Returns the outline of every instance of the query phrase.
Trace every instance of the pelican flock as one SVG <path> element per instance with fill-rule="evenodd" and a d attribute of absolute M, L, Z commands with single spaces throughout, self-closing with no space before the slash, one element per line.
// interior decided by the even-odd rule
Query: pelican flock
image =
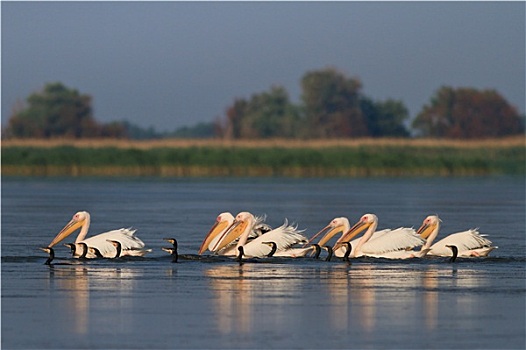
<path fill-rule="evenodd" d="M 274 256 L 285 251 L 290 249 L 295 244 L 307 242 L 307 238 L 301 234 L 304 231 L 298 230 L 297 226 L 289 225 L 287 219 L 281 227 L 266 232 L 252 239 L 248 240 L 254 234 L 254 228 L 258 221 L 254 215 L 248 212 L 240 212 L 236 217 L 234 221 L 227 230 L 220 235 L 213 249 L 215 251 L 220 251 L 226 247 L 230 246 L 233 241 L 237 239 L 236 250 L 240 251 L 238 247 L 243 247 L 242 250 L 243 255 L 249 257 L 265 257 L 270 253 L 271 249 L 268 245 L 262 242 L 274 242 L 277 246 Z"/>
<path fill-rule="evenodd" d="M 377 230 L 379 221 L 377 215 L 370 213 L 364 214 L 352 227 L 347 217 L 336 217 L 309 239 L 303 234 L 305 229 L 298 229 L 298 225 L 290 224 L 286 218 L 281 226 L 273 228 L 265 222 L 267 216 L 256 216 L 249 212 L 243 211 L 234 216 L 229 212 L 220 213 L 204 238 L 195 257 L 200 258 L 208 250 L 207 256 L 218 256 L 233 257 L 241 263 L 247 259 L 262 259 L 274 257 L 289 258 L 302 258 L 308 256 L 314 259 L 318 259 L 322 250 L 327 251 L 326 261 L 330 261 L 333 256 L 349 263 L 350 259 L 365 257 L 389 259 L 400 259 L 434 257 L 450 257 L 449 262 L 455 262 L 458 258 L 486 257 L 496 248 L 491 241 L 474 229 L 453 233 L 434 243 L 439 233 L 441 221 L 437 215 L 428 215 L 418 230 L 405 227 Z M 44 264 L 50 265 L 56 255 L 53 247 L 76 231 L 81 229 L 74 242 L 63 244 L 71 250 L 72 257 L 76 259 L 92 259 L 97 258 L 114 259 L 127 256 L 141 257 L 152 250 L 145 247 L 144 242 L 135 235 L 135 230 L 122 228 L 87 237 L 90 224 L 90 213 L 79 210 L 54 238 L 48 246 L 39 248 L 50 255 Z M 179 262 L 178 246 L 176 238 L 163 238 L 174 247 L 161 249 L 171 254 L 173 263 Z M 339 236 L 331 247 L 328 243 L 339 233 Z M 316 244 L 316 237 L 323 235 Z M 182 259 L 188 259 L 186 254 Z"/>

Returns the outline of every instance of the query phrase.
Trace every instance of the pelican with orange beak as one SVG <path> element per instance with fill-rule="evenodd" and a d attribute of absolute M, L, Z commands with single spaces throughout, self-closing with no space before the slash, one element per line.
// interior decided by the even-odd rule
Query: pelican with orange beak
<path fill-rule="evenodd" d="M 221 235 L 227 231 L 232 225 L 235 219 L 233 215 L 229 212 L 223 212 L 218 215 L 215 222 L 209 231 L 202 243 L 198 252 L 199 256 L 200 255 L 207 250 L 213 251 L 213 248 L 217 243 Z"/>
<path fill-rule="evenodd" d="M 142 256 L 152 250 L 148 249 L 144 249 L 145 245 L 139 238 L 135 236 L 135 230 L 121 228 L 103 233 L 87 238 L 86 239 L 90 224 L 90 214 L 84 210 L 76 213 L 70 221 L 56 236 L 49 245 L 50 248 L 63 240 L 78 229 L 81 229 L 75 241 L 76 252 L 82 252 L 81 243 L 85 243 L 89 247 L 95 248 L 104 257 L 113 259 L 116 255 L 116 248 L 110 241 L 118 241 L 121 245 L 121 256 L 127 255 L 136 256 Z M 85 258 L 96 258 L 97 256 L 92 253 L 88 253 Z M 80 257 L 76 253 L 74 257 Z"/>
<path fill-rule="evenodd" d="M 287 219 L 282 226 L 267 232 L 249 241 L 248 240 L 257 222 L 256 218 L 250 212 L 240 212 L 236 217 L 234 222 L 229 229 L 220 236 L 218 241 L 212 249 L 214 251 L 218 251 L 228 246 L 237 239 L 236 251 L 239 247 L 243 247 L 244 256 L 249 257 L 265 257 L 271 252 L 271 247 L 263 242 L 275 242 L 278 255 L 280 251 L 288 249 L 298 243 L 303 243 L 307 242 L 307 238 L 301 234 L 304 231 L 298 230 L 297 226 L 289 225 Z M 309 251 L 313 249 L 308 247 Z"/>
<path fill-rule="evenodd" d="M 230 212 L 223 212 L 218 215 L 215 222 L 203 241 L 198 252 L 199 256 L 207 250 L 221 255 L 232 256 L 238 256 L 238 251 L 236 245 L 238 237 L 231 239 L 228 235 L 229 244 L 225 245 L 218 244 L 219 242 L 234 224 L 235 218 Z M 247 240 L 253 239 L 273 229 L 263 221 L 267 218 L 264 216 L 255 217 L 255 223 L 251 231 L 248 236 Z"/>
<path fill-rule="evenodd" d="M 342 239 L 346 233 L 350 230 L 350 224 L 348 218 L 344 217 L 335 217 L 331 222 L 312 237 L 309 240 L 308 244 L 312 244 L 313 241 L 322 233 L 326 232 L 324 236 L 320 240 L 318 243 L 322 247 L 326 245 L 336 234 L 341 233 L 341 237 L 335 242 L 335 248 L 332 253 L 337 257 L 343 258 L 348 251 L 348 249 L 339 243 L 343 243 Z M 377 238 L 391 231 L 390 229 L 386 229 L 379 231 L 375 231 L 371 239 Z M 359 238 L 350 242 L 353 247 L 358 243 Z M 337 243 L 339 247 L 336 247 Z"/>
<path fill-rule="evenodd" d="M 431 215 L 426 217 L 417 232 L 422 238 L 427 239 L 422 249 L 429 249 L 428 255 L 437 256 L 454 256 L 453 250 L 448 246 L 457 246 L 458 257 L 485 257 L 493 250 L 498 247 L 492 246 L 492 242 L 486 238 L 474 229 L 455 233 L 447 236 L 434 244 L 433 243 L 439 232 L 441 221 L 437 215 Z"/>
<path fill-rule="evenodd" d="M 376 215 L 372 214 L 366 214 L 338 240 L 333 249 L 336 251 L 342 248 L 344 242 L 351 242 L 352 248 L 350 255 L 351 258 L 363 256 L 392 259 L 402 259 L 414 257 L 418 257 L 420 253 L 416 253 L 411 251 L 414 247 L 420 246 L 426 242 L 416 233 L 414 229 L 401 227 L 393 230 L 387 230 L 380 234 L 374 235 L 378 224 L 378 219 Z M 354 241 L 350 240 L 363 231 L 367 230 L 362 237 Z M 424 254 L 428 251 L 422 251 L 421 254 Z M 345 254 L 345 250 L 343 250 L 343 255 Z"/>

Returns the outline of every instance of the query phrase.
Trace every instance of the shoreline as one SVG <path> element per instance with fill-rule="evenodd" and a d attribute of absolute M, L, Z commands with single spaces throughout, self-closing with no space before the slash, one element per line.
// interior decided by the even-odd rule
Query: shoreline
<path fill-rule="evenodd" d="M 274 176 L 297 177 L 427 176 L 525 175 L 526 151 L 524 136 L 515 138 L 469 141 L 419 139 L 370 139 L 301 141 L 297 140 L 264 140 L 242 141 L 204 140 L 183 140 L 179 139 L 144 141 L 114 140 L 12 140 L 2 141 L 2 176 L 140 176 L 177 177 L 248 177 L 253 176 L 270 177 Z"/>

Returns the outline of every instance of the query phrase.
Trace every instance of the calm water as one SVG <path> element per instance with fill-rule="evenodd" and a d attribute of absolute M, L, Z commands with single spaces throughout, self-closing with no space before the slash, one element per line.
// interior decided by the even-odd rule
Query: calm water
<path fill-rule="evenodd" d="M 139 348 L 160 349 L 185 348 L 525 348 L 525 187 L 524 178 L 500 178 L 380 179 L 207 179 L 147 180 L 2 179 L 2 305 L 2 349 L 82 348 L 96 349 Z M 228 258 L 195 256 L 200 244 L 220 211 L 235 213 L 243 210 L 268 215 L 267 222 L 276 227 L 286 218 L 297 223 L 311 236 L 336 216 L 346 216 L 354 223 L 363 213 L 374 212 L 380 219 L 379 228 L 406 226 L 418 227 L 428 214 L 438 214 L 443 220 L 441 235 L 477 227 L 500 247 L 487 259 L 461 259 L 452 264 L 441 258 L 400 261 L 355 259 L 350 266 L 338 260 L 288 259 L 273 258 L 239 264 Z M 45 266 L 46 254 L 36 248 L 47 244 L 78 210 L 88 210 L 92 217 L 91 234 L 131 225 L 138 229 L 137 234 L 153 251 L 145 258 L 80 262 L 69 259 L 68 249 L 60 244 L 56 249 L 57 258 L 53 267 Z M 183 256 L 176 265 L 161 248 L 166 245 L 162 237 L 177 237 Z"/>

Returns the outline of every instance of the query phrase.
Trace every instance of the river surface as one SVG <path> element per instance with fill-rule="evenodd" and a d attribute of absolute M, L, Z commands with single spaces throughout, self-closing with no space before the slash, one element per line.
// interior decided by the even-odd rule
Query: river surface
<path fill-rule="evenodd" d="M 259 348 L 323 349 L 330 348 L 383 349 L 458 349 L 462 348 L 525 349 L 525 251 L 525 183 L 522 177 L 327 179 L 157 179 L 132 179 L 10 178 L 2 177 L 1 274 L 2 295 L 1 312 L 1 344 L 3 349 L 90 349 Z M 354 258 L 350 264 L 334 259 L 288 258 L 252 259 L 241 264 L 230 258 L 196 254 L 200 244 L 219 213 L 249 211 L 257 215 L 267 214 L 267 223 L 276 228 L 286 218 L 311 236 L 337 216 L 346 216 L 354 224 L 364 213 L 375 213 L 379 219 L 379 229 L 405 226 L 418 228 L 427 215 L 438 214 L 443 221 L 439 236 L 476 227 L 499 247 L 486 258 L 461 259 L 449 264 L 447 257 L 401 260 Z M 76 211 L 86 210 L 91 213 L 91 235 L 130 225 L 152 251 L 145 258 L 74 260 L 66 247 L 57 244 L 54 265 L 43 265 L 48 255 L 37 248 L 48 244 Z M 178 238 L 180 255 L 179 263 L 172 263 L 169 254 L 161 250 L 166 236 Z M 75 234 L 64 241 L 74 242 Z"/>

